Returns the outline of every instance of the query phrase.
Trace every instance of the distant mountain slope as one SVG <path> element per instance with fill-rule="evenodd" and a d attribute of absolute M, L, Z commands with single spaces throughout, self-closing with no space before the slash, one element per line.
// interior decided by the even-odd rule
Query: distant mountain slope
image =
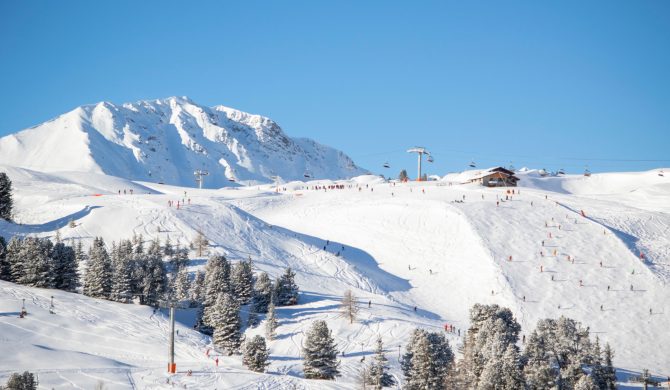
<path fill-rule="evenodd" d="M 198 105 L 187 98 L 171 98 L 118 105 L 106 102 L 82 106 L 45 123 L 0 139 L 0 164 L 12 165 L 46 172 L 69 171 L 103 173 L 129 179 L 168 183 L 184 186 L 195 186 L 193 172 L 197 169 L 209 170 L 209 176 L 205 178 L 205 188 L 216 188 L 243 181 L 272 182 L 275 175 L 284 180 L 304 179 L 306 174 L 314 178 L 341 179 L 367 173 L 342 152 L 308 139 L 293 139 L 285 135 L 279 125 L 268 118 L 243 112 L 223 106 L 207 107 Z"/>

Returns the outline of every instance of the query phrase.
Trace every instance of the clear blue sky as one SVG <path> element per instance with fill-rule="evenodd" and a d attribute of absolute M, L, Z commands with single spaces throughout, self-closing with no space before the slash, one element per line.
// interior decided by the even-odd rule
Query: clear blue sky
<path fill-rule="evenodd" d="M 179 95 L 206 105 L 222 104 L 275 119 L 290 136 L 307 136 L 345 151 L 360 165 L 380 173 L 386 160 L 393 166 L 385 173 L 395 176 L 402 166 L 414 173 L 415 159 L 403 151 L 413 145 L 424 145 L 433 151 L 436 160 L 428 172 L 439 173 L 464 169 L 472 158 L 481 166 L 508 164 L 580 172 L 587 163 L 593 171 L 646 169 L 670 165 L 670 1 L 401 1 L 246 1 L 161 1 L 0 1 L 0 136 L 35 125 L 81 105 L 105 100 L 117 103 Z"/>

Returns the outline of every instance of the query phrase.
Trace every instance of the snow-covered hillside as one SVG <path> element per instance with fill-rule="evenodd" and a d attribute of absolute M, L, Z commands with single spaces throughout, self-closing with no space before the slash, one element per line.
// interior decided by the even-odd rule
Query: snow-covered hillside
<path fill-rule="evenodd" d="M 371 356 L 376 336 L 382 336 L 393 373 L 399 377 L 398 350 L 403 349 L 414 326 L 438 331 L 446 322 L 467 330 L 469 308 L 475 303 L 496 303 L 510 308 L 522 326 L 522 334 L 529 334 L 539 319 L 566 315 L 579 321 L 616 349 L 615 364 L 621 369 L 637 372 L 648 367 L 655 375 L 670 375 L 670 356 L 665 352 L 670 336 L 666 329 L 670 309 L 669 218 L 670 189 L 667 179 L 651 172 L 546 178 L 521 173 L 520 194 L 473 185 L 449 185 L 443 182 L 386 183 L 371 175 L 340 182 L 345 189 L 307 189 L 317 185 L 331 185 L 333 181 L 293 182 L 282 185 L 278 194 L 271 185 L 209 190 L 201 190 L 144 182 L 133 182 L 100 174 L 62 173 L 39 173 L 20 168 L 1 167 L 14 180 L 17 224 L 0 223 L 0 235 L 27 234 L 52 237 L 58 229 L 65 240 L 103 236 L 107 243 L 137 234 L 188 244 L 200 230 L 213 242 L 212 252 L 224 253 L 234 261 L 251 256 L 257 269 L 276 277 L 287 265 L 295 269 L 302 294 L 299 306 L 279 308 L 280 325 L 277 340 L 270 343 L 272 363 L 267 374 L 254 374 L 243 369 L 239 357 L 223 357 L 219 369 L 204 355 L 210 340 L 191 331 L 192 317 L 182 312 L 177 352 L 179 373 L 173 380 L 189 388 L 355 388 L 363 356 Z M 9 372 L 26 369 L 37 371 L 45 385 L 58 388 L 72 382 L 86 389 L 101 377 L 110 388 L 165 388 L 166 338 L 164 312 L 152 316 L 151 309 L 91 299 L 57 291 L 33 289 L 2 282 L 0 286 L 0 349 L 17 352 L 18 356 L 0 355 L 0 382 Z M 313 381 L 302 378 L 301 346 L 306 331 L 314 319 L 326 319 L 340 350 L 343 375 L 335 381 Z M 360 320 L 351 325 L 336 312 L 344 290 L 351 289 L 362 301 Z M 32 315 L 25 319 L 15 318 L 23 297 Z M 46 308 L 50 294 L 56 296 L 57 313 L 51 316 Z M 183 208 L 168 207 L 168 200 L 191 199 Z M 203 266 L 203 258 L 191 261 L 191 271 Z M 461 343 L 456 335 L 447 335 L 453 347 Z M 73 229 L 66 225 L 71 218 L 79 225 Z M 189 368 L 195 372 L 190 378 L 181 371 Z M 260 333 L 261 329 L 247 330 L 248 336 Z"/>
<path fill-rule="evenodd" d="M 268 118 L 243 112 L 223 106 L 207 107 L 198 105 L 187 98 L 170 98 L 117 105 L 106 102 L 82 106 L 45 123 L 0 139 L 0 163 L 23 167 L 45 172 L 68 171 L 100 173 L 131 179 L 196 187 L 193 172 L 198 169 L 210 171 L 204 182 L 207 189 L 233 185 L 233 182 L 273 182 L 274 175 L 285 181 L 305 178 L 306 174 L 311 177 L 335 179 L 349 178 L 365 173 L 346 154 L 308 139 L 293 139 L 284 134 L 278 124 Z"/>

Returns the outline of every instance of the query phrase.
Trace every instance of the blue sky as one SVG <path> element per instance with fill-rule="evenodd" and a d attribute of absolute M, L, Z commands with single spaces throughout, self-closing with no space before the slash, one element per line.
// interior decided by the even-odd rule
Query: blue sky
<path fill-rule="evenodd" d="M 185 94 L 202 105 L 222 104 L 275 119 L 290 136 L 306 136 L 349 153 L 358 164 L 379 173 L 385 160 L 393 166 L 384 172 L 395 176 L 402 166 L 414 173 L 415 159 L 404 151 L 417 144 L 431 149 L 435 158 L 430 173 L 462 170 L 473 158 L 480 167 L 501 164 L 582 172 L 586 163 L 594 171 L 650 169 L 670 164 L 670 1 L 422 1 L 418 2 L 372 1 L 212 1 L 185 2 L 169 1 L 0 1 L 0 136 L 43 122 L 79 105 L 107 100 L 117 103 Z"/>

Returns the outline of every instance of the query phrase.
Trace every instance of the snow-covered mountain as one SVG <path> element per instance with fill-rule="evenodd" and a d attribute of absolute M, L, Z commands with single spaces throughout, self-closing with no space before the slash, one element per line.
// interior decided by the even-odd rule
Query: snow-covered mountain
<path fill-rule="evenodd" d="M 286 181 L 306 178 L 343 179 L 367 173 L 342 152 L 305 138 L 289 138 L 276 123 L 268 118 L 243 112 L 223 106 L 205 107 L 197 104 L 185 97 L 170 98 L 117 105 L 106 102 L 82 106 L 45 123 L 0 139 L 0 163 L 46 172 L 67 171 L 101 173 L 130 179 L 195 187 L 194 170 L 208 170 L 209 176 L 205 178 L 204 187 L 215 188 L 230 185 L 234 182 L 272 182 L 275 175 Z"/>

